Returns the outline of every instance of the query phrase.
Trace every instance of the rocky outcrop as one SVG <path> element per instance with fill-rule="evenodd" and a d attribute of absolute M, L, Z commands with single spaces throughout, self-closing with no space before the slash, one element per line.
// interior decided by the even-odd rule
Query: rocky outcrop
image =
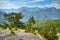
<path fill-rule="evenodd" d="M 38 36 L 31 33 L 19 32 L 15 32 L 15 35 L 12 35 L 11 37 L 10 32 L 11 31 L 7 30 L 0 29 L 0 40 L 17 40 L 21 39 L 26 40 L 42 40 L 42 38 Z"/>
<path fill-rule="evenodd" d="M 27 33 L 17 32 L 17 33 L 14 34 L 16 35 L 10 36 L 12 35 L 8 35 L 0 36 L 0 40 L 17 40 L 21 39 L 26 40 L 41 40 L 39 37 L 31 33 Z"/>
<path fill-rule="evenodd" d="M 57 33 L 58 39 L 59 40 L 60 40 L 60 33 Z"/>

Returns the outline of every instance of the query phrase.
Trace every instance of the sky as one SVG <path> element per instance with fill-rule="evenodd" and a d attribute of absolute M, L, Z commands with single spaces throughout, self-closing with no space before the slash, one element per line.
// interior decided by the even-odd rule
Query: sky
<path fill-rule="evenodd" d="M 15 9 L 23 7 L 38 7 L 42 8 L 49 7 L 54 7 L 60 9 L 60 0 L 0 0 L 0 9 L 9 9 L 14 8 Z"/>

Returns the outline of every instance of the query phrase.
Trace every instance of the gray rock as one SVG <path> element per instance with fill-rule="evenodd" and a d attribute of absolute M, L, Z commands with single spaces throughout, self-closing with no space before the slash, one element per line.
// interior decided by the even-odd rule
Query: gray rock
<path fill-rule="evenodd" d="M 57 33 L 58 39 L 59 40 L 60 40 L 60 33 Z"/>
<path fill-rule="evenodd" d="M 8 35 L 4 35 L 0 36 L 0 40 L 4 40 L 4 39 L 9 37 L 11 35 L 6 34 Z"/>
<path fill-rule="evenodd" d="M 11 31 L 7 30 L 0 29 L 0 32 L 1 30 L 2 34 L 0 34 L 0 40 L 17 40 L 21 39 L 26 40 L 40 40 L 42 39 L 37 36 L 31 33 L 26 33 L 22 32 L 24 33 L 20 32 L 15 32 L 15 35 L 11 36 L 10 33 L 10 32 Z"/>
<path fill-rule="evenodd" d="M 22 33 L 18 32 L 20 33 L 16 33 L 16 36 L 12 36 L 4 39 L 5 40 L 18 40 L 22 38 L 24 40 L 41 40 L 39 37 L 31 33 Z"/>

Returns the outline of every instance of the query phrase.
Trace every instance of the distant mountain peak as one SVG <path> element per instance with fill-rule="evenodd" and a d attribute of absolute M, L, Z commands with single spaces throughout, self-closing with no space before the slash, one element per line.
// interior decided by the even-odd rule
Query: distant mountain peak
<path fill-rule="evenodd" d="M 52 19 L 54 15 L 55 20 L 56 19 L 60 19 L 60 9 L 56 9 L 55 7 L 49 7 L 51 8 L 45 7 L 45 8 L 33 7 L 29 8 L 31 7 L 20 7 L 22 8 L 14 9 L 0 9 L 0 15 L 1 17 L 2 15 L 1 14 L 4 14 L 6 11 L 6 13 L 13 12 L 18 12 L 22 13 L 23 16 L 24 14 L 23 21 L 28 19 L 30 16 L 34 16 L 36 20 L 37 18 L 37 20 L 40 19 L 46 19 L 44 18 L 49 19 L 47 18 Z"/>

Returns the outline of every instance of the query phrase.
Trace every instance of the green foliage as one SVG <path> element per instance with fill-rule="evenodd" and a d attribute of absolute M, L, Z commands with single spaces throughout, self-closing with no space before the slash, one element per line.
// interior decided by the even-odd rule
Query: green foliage
<path fill-rule="evenodd" d="M 33 25 L 30 24 L 25 25 L 28 27 L 25 28 L 25 32 L 30 32 L 32 28 L 30 27 Z"/>
<path fill-rule="evenodd" d="M 10 23 L 8 27 L 11 32 L 11 34 L 15 34 L 13 28 L 17 28 L 15 29 L 20 28 L 25 28 L 25 27 L 24 23 L 19 20 L 23 18 L 23 15 L 21 13 L 17 13 L 13 12 L 12 13 L 4 14 L 4 20 L 8 21 Z M 4 22 L 3 28 L 7 28 L 6 24 Z"/>
<path fill-rule="evenodd" d="M 55 35 L 60 32 L 60 20 L 51 20 L 47 19 L 49 20 L 44 20 L 40 21 L 33 26 L 34 27 L 38 28 L 35 30 L 38 30 L 39 35 L 40 34 L 48 40 L 57 40 L 58 37 Z"/>
<path fill-rule="evenodd" d="M 22 22 L 20 21 L 15 24 L 17 28 L 25 29 L 23 28 L 25 28 L 25 24 Z"/>
<path fill-rule="evenodd" d="M 4 22 L 1 26 L 1 28 L 6 29 L 8 28 L 6 27 L 10 27 L 9 26 L 8 24 Z"/>
<path fill-rule="evenodd" d="M 28 23 L 32 24 L 31 25 L 35 24 L 35 20 L 33 16 L 31 16 L 28 21 Z"/>
<path fill-rule="evenodd" d="M 15 32 L 13 30 L 9 30 L 12 32 L 9 34 L 14 35 L 15 35 Z"/>
<path fill-rule="evenodd" d="M 18 39 L 21 40 L 23 40 L 23 38 Z"/>
<path fill-rule="evenodd" d="M 29 18 L 27 22 L 25 32 L 31 32 L 32 30 L 32 25 L 36 24 L 35 23 L 35 20 L 33 16 Z"/>
<path fill-rule="evenodd" d="M 16 28 L 17 31 L 17 28 L 21 28 L 21 29 L 25 28 L 25 32 L 30 32 L 34 34 L 36 34 L 35 31 L 37 30 L 39 34 L 40 34 L 48 40 L 57 40 L 57 38 L 56 34 L 59 33 L 60 33 L 60 20 L 51 20 L 53 19 L 49 20 L 51 19 L 45 20 L 41 20 L 37 22 L 35 22 L 35 20 L 33 16 L 29 18 L 26 24 L 26 26 L 23 22 L 19 21 L 23 18 L 23 15 L 21 13 L 17 13 L 11 12 L 13 13 L 4 14 L 4 20 L 7 20 L 10 24 L 9 25 L 5 23 L 4 22 L 1 26 L 0 24 L 0 27 L 5 29 L 9 28 L 9 30 L 10 30 L 12 35 L 16 34 L 15 33 L 13 30 L 13 28 Z M 22 40 L 24 39 L 19 39 Z"/>
<path fill-rule="evenodd" d="M 19 20 L 23 18 L 23 15 L 21 13 L 17 13 L 13 12 L 12 13 L 4 14 L 4 20 L 6 20 L 11 23 L 10 24 L 9 26 L 13 28 L 15 27 L 24 28 L 25 27 L 24 23 Z"/>
<path fill-rule="evenodd" d="M 4 14 L 4 19 L 10 22 L 14 22 L 15 24 L 15 22 L 20 21 L 18 20 L 23 18 L 21 17 L 23 17 L 21 13 L 17 13 L 13 12 L 12 13 Z"/>

